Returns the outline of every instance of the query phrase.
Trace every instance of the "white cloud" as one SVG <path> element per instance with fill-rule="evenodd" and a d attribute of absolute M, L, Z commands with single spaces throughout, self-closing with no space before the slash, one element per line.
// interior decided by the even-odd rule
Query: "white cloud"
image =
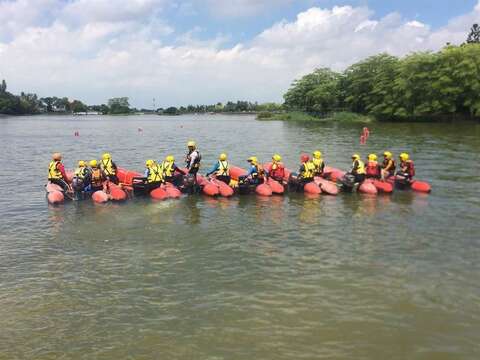
<path fill-rule="evenodd" d="M 368 56 L 385 51 L 395 55 L 403 55 L 412 51 L 440 49 L 446 42 L 463 43 L 472 23 L 480 21 L 480 6 L 460 17 L 453 19 L 444 27 L 434 30 L 422 23 L 403 19 L 400 14 L 394 13 L 377 19 L 368 8 L 347 6 L 324 9 L 314 7 L 299 14 L 293 22 L 281 21 L 260 33 L 250 41 L 226 47 L 224 42 L 230 38 L 221 34 L 206 40 L 197 40 L 202 28 L 196 28 L 167 41 L 166 35 L 173 37 L 175 31 L 161 16 L 162 0 L 129 1 L 130 6 L 124 6 L 119 2 L 111 12 L 107 12 L 103 1 L 76 0 L 66 3 L 55 0 L 56 11 L 50 22 L 42 22 L 38 6 L 33 6 L 30 15 L 24 20 L 19 14 L 25 10 L 23 0 L 8 3 L 9 18 L 17 20 L 24 25 L 11 25 L 8 29 L 8 36 L 0 37 L 0 78 L 6 77 L 11 90 L 37 91 L 41 96 L 60 95 L 82 99 L 90 103 L 104 102 L 111 96 L 129 96 L 135 105 L 148 106 L 154 96 L 160 105 L 214 102 L 232 99 L 246 99 L 262 101 L 279 100 L 293 79 L 322 66 L 329 66 L 338 70 Z M 81 17 L 75 19 L 73 9 L 83 8 Z M 42 4 L 52 0 L 41 0 Z"/>

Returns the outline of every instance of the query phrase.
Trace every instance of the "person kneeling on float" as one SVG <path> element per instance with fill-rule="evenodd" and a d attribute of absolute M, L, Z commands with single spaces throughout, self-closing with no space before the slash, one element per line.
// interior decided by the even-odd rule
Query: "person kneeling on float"
<path fill-rule="evenodd" d="M 415 175 L 415 169 L 413 161 L 409 159 L 409 154 L 407 153 L 401 153 L 399 157 L 400 160 L 399 169 L 396 174 L 398 180 L 402 180 L 408 183 L 410 183 Z"/>
<path fill-rule="evenodd" d="M 383 155 L 384 157 L 383 164 L 382 162 L 381 169 L 381 179 L 384 180 L 388 178 L 389 177 L 394 176 L 396 168 L 395 160 L 393 158 L 393 154 L 389 151 L 385 151 Z"/>
<path fill-rule="evenodd" d="M 110 154 L 105 152 L 102 156 L 102 158 L 100 166 L 102 171 L 103 171 L 105 178 L 117 185 L 119 184 L 119 180 L 117 176 L 117 165 L 113 162 Z"/>
<path fill-rule="evenodd" d="M 188 152 L 185 159 L 186 165 L 187 170 L 188 168 L 188 174 L 190 174 L 194 176 L 195 182 L 196 180 L 196 174 L 198 173 L 200 166 L 201 159 L 201 155 L 196 147 L 196 142 L 192 141 L 187 142 Z"/>
<path fill-rule="evenodd" d="M 264 182 L 265 178 L 268 174 L 261 164 L 258 163 L 258 161 L 257 157 L 253 156 L 249 158 L 248 157 L 247 161 L 250 165 L 250 167 L 246 175 L 241 176 L 241 180 L 246 181 L 251 185 L 258 185 Z"/>
<path fill-rule="evenodd" d="M 377 161 L 377 155 L 375 154 L 369 154 L 368 156 L 368 160 L 366 166 L 366 178 L 369 178 L 378 179 L 381 177 L 380 172 L 380 167 Z"/>
<path fill-rule="evenodd" d="M 300 165 L 298 178 L 300 187 L 303 189 L 304 186 L 308 183 L 314 181 L 315 170 L 315 166 L 313 162 L 308 155 L 304 154 L 305 155 L 302 155 L 300 159 L 301 161 L 301 165 Z"/>
<path fill-rule="evenodd" d="M 312 162 L 313 163 L 315 167 L 314 174 L 316 176 L 323 176 L 325 165 L 325 164 L 322 158 L 322 154 L 319 150 L 315 151 L 314 150 Z"/>
<path fill-rule="evenodd" d="M 182 170 L 176 166 L 174 157 L 172 155 L 168 155 L 162 163 L 161 168 L 162 176 L 165 182 L 169 182 L 176 186 L 181 185 L 183 175 L 186 175 L 185 171 Z"/>
<path fill-rule="evenodd" d="M 50 182 L 60 186 L 65 192 L 71 191 L 71 187 L 68 183 L 67 177 L 64 166 L 62 162 L 62 155 L 59 153 L 54 153 L 52 156 L 52 160 L 49 165 L 48 175 L 48 179 Z"/>
<path fill-rule="evenodd" d="M 219 155 L 219 159 L 215 165 L 212 168 L 206 175 L 207 177 L 213 174 L 215 174 L 215 178 L 227 184 L 230 184 L 231 179 L 230 174 L 230 169 L 229 164 L 227 160 L 227 154 L 223 153 Z"/>
<path fill-rule="evenodd" d="M 93 192 L 101 190 L 104 190 L 104 181 L 106 181 L 106 178 L 103 172 L 98 164 L 97 160 L 94 159 L 89 162 L 90 168 L 91 168 L 90 173 L 90 183 L 85 189 L 85 191 Z"/>
<path fill-rule="evenodd" d="M 88 168 L 85 161 L 81 160 L 78 163 L 78 167 L 75 169 L 74 174 L 72 181 L 72 187 L 75 194 L 77 198 L 82 197 L 83 192 L 85 188 L 89 185 L 91 176 Z"/>
<path fill-rule="evenodd" d="M 355 183 L 361 183 L 365 180 L 366 176 L 365 164 L 364 163 L 360 158 L 361 157 L 357 154 L 353 154 L 352 156 L 353 164 L 352 162 L 352 167 L 349 173 L 349 174 L 353 175 L 355 179 Z"/>
<path fill-rule="evenodd" d="M 285 168 L 282 162 L 282 157 L 278 154 L 276 154 L 272 156 L 272 163 L 271 168 L 269 174 L 270 177 L 277 181 L 281 183 L 283 183 L 285 179 Z"/>
<path fill-rule="evenodd" d="M 150 159 L 145 162 L 146 169 L 144 176 L 146 184 L 145 191 L 148 193 L 153 190 L 161 186 L 164 181 L 163 179 L 161 166 L 157 164 L 154 160 Z"/>

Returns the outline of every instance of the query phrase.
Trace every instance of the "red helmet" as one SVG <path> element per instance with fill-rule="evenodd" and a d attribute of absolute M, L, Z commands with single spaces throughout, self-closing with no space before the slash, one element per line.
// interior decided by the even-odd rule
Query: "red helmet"
<path fill-rule="evenodd" d="M 302 154 L 300 158 L 302 163 L 309 161 L 310 159 L 309 155 L 305 154 Z"/>

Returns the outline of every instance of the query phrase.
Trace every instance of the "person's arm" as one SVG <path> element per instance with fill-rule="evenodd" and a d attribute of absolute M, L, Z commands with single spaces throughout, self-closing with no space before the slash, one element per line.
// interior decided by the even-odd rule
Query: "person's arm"
<path fill-rule="evenodd" d="M 251 166 L 249 170 L 248 170 L 246 175 L 243 176 L 247 177 L 253 174 L 256 170 L 257 169 L 253 166 Z"/>
<path fill-rule="evenodd" d="M 149 169 L 147 168 L 144 173 L 144 177 L 147 178 L 148 178 L 149 174 Z"/>
<path fill-rule="evenodd" d="M 208 176 L 214 173 L 219 170 L 219 164 L 217 161 L 212 168 L 211 168 L 209 172 L 206 173 L 206 176 Z"/>
<path fill-rule="evenodd" d="M 303 164 L 302 164 L 299 169 L 298 176 L 301 177 L 303 176 L 300 174 L 304 173 L 305 169 L 305 165 Z"/>
<path fill-rule="evenodd" d="M 60 172 L 64 180 L 67 181 L 67 177 L 65 169 L 63 164 L 62 163 L 58 163 L 57 166 L 57 168 Z"/>
<path fill-rule="evenodd" d="M 180 174 L 184 175 L 186 174 L 186 172 L 179 168 L 174 164 L 174 168 L 173 170 L 174 174 L 176 172 L 182 173 Z"/>

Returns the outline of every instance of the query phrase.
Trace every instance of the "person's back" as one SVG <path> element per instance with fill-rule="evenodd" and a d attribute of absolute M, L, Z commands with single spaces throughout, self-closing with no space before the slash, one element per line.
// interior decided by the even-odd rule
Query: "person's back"
<path fill-rule="evenodd" d="M 98 163 L 95 159 L 90 161 L 91 173 L 91 177 L 90 186 L 92 191 L 95 192 L 93 191 L 103 190 L 103 184 L 106 179 L 106 178 L 102 170 L 98 165 Z"/>
<path fill-rule="evenodd" d="M 314 152 L 313 155 L 312 161 L 315 167 L 315 175 L 319 176 L 323 175 L 325 164 L 322 158 L 322 153 L 318 150 Z"/>
<path fill-rule="evenodd" d="M 117 176 L 117 166 L 113 161 L 110 154 L 107 153 L 103 154 L 102 159 L 100 164 L 100 168 L 104 174 L 105 178 L 114 183 L 117 184 L 119 183 L 119 180 Z"/>
<path fill-rule="evenodd" d="M 371 154 L 368 156 L 368 160 L 366 166 L 366 177 L 369 178 L 379 178 L 380 176 L 380 169 L 379 165 L 377 161 L 377 157 L 375 154 Z"/>

